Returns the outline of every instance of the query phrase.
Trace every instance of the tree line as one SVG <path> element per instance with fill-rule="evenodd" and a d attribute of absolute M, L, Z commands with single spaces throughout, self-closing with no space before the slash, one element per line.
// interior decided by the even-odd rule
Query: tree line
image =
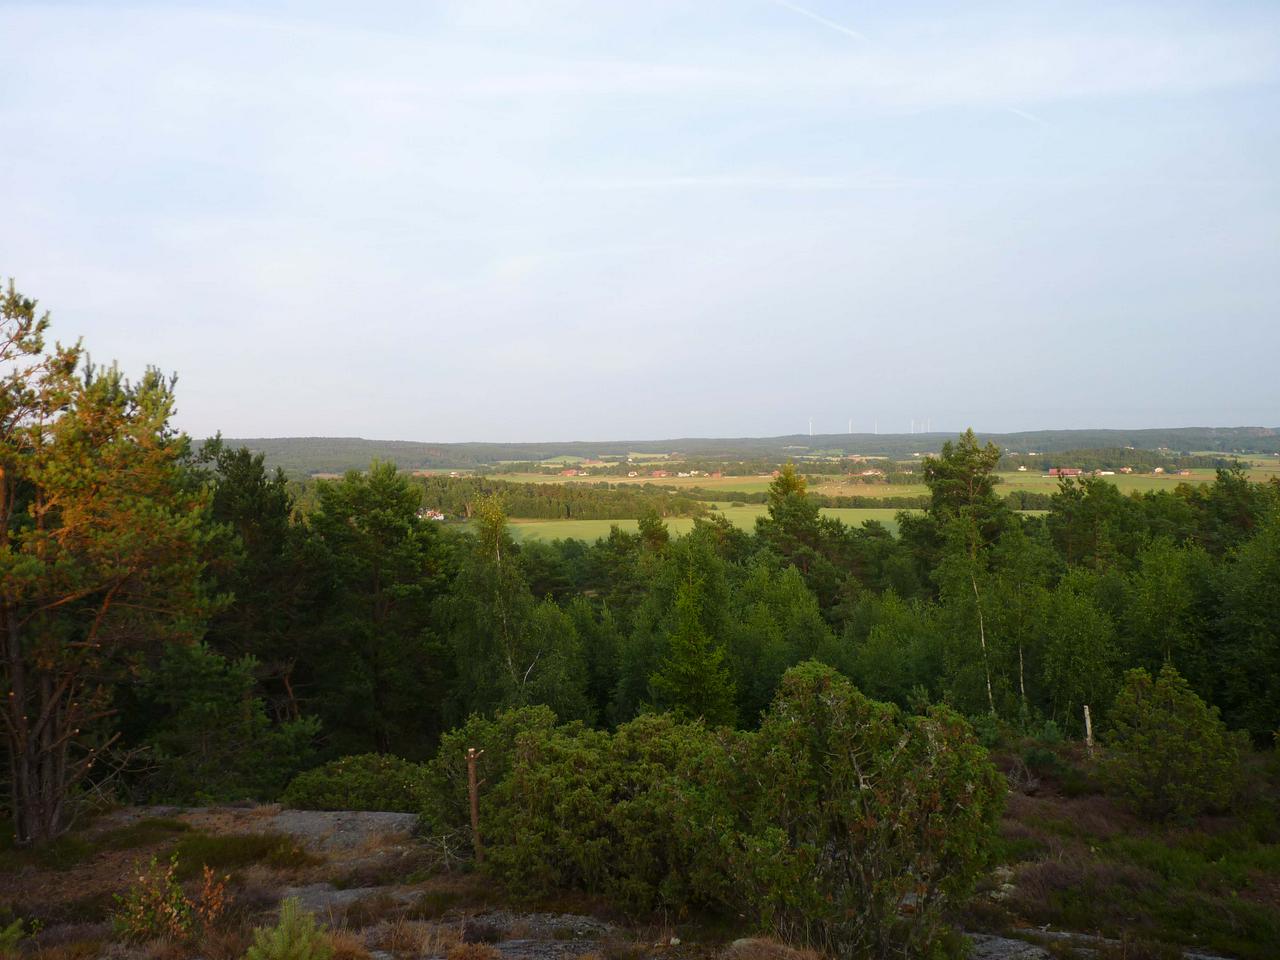
<path fill-rule="evenodd" d="M 508 517 L 526 519 L 632 519 L 651 511 L 663 517 L 689 517 L 703 514 L 706 508 L 692 496 L 648 484 L 571 483 L 512 482 L 486 477 L 452 477 L 441 475 L 415 477 L 415 483 L 421 488 L 423 506 L 456 518 L 471 518 L 475 512 L 476 504 L 486 496 L 499 496 Z"/>
<path fill-rule="evenodd" d="M 1127 447 L 1069 450 L 1052 453 L 1037 454 L 1005 452 L 998 462 L 998 470 L 1010 472 L 1024 466 L 1028 471 L 1046 471 L 1052 467 L 1072 467 L 1087 471 L 1102 470 L 1117 471 L 1127 466 L 1138 472 L 1150 472 L 1158 467 L 1167 471 L 1185 469 L 1220 469 L 1229 467 L 1235 458 L 1201 455 L 1165 450 L 1146 450 Z"/>

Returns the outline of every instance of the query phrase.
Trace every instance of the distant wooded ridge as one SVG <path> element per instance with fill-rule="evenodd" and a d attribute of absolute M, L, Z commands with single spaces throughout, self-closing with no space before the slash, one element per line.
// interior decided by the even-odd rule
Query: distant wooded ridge
<path fill-rule="evenodd" d="M 225 442 L 233 448 L 243 446 L 264 454 L 267 461 L 291 474 L 334 473 L 367 468 L 372 460 L 390 462 L 403 469 L 467 469 L 509 461 L 534 461 L 565 457 L 625 457 L 630 454 L 675 454 L 691 458 L 743 459 L 764 457 L 776 459 L 855 454 L 871 456 L 908 457 L 916 453 L 936 452 L 944 441 L 955 438 L 951 431 L 909 434 L 845 434 L 795 435 L 761 438 L 678 438 L 659 440 L 623 440 L 504 443 L 471 442 L 444 443 L 315 437 L 271 438 L 228 438 Z M 1200 451 L 1228 453 L 1280 453 L 1280 428 L 1250 427 L 1212 428 L 1186 428 L 1046 430 L 1009 433 L 979 433 L 980 440 L 993 442 L 1004 451 L 1050 453 L 1087 448 L 1132 447 L 1145 450 Z"/>

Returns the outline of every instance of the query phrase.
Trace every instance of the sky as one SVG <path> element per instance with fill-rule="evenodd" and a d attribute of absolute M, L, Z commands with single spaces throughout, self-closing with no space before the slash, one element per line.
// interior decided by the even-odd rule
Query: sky
<path fill-rule="evenodd" d="M 1280 424 L 1280 2 L 877 3 L 836 0 L 419 0 L 403 2 L 0 3 L 0 273 L 51 311 L 57 339 L 82 338 L 94 360 L 178 373 L 178 426 L 197 436 L 344 436 L 433 441 L 763 436 L 806 432 L 907 431 L 912 419 L 938 430 Z"/>

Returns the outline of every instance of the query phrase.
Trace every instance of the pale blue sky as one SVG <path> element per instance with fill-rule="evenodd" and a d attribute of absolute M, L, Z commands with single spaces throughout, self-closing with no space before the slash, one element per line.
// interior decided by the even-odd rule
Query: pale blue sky
<path fill-rule="evenodd" d="M 0 3 L 0 271 L 52 309 L 61 338 L 83 335 L 95 358 L 178 372 L 181 426 L 198 435 L 343 435 L 422 440 L 503 440 L 775 434 L 815 430 L 902 430 L 927 416 L 935 429 L 1280 424 L 1280 3 L 870 3 L 764 0 L 327 3 Z"/>

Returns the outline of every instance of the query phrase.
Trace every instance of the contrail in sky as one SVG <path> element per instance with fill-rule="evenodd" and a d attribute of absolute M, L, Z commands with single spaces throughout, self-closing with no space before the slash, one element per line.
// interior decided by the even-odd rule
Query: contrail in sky
<path fill-rule="evenodd" d="M 1006 110 L 1014 115 L 1046 128 L 1052 128 L 1052 125 L 1047 121 L 1027 111 L 1011 106 L 1005 106 Z"/>
<path fill-rule="evenodd" d="M 771 0 L 776 4 L 808 18 L 829 28 L 866 43 L 867 37 L 863 34 L 846 26 L 826 18 L 812 11 L 786 0 Z M 1014 115 L 1047 129 L 1052 129 L 1052 125 L 1047 121 L 1027 111 L 1006 105 L 1004 109 Z"/>
<path fill-rule="evenodd" d="M 845 34 L 861 41 L 867 41 L 866 36 L 850 28 L 821 16 L 814 12 L 786 0 L 771 0 L 776 4 L 809 18 L 832 29 Z"/>

